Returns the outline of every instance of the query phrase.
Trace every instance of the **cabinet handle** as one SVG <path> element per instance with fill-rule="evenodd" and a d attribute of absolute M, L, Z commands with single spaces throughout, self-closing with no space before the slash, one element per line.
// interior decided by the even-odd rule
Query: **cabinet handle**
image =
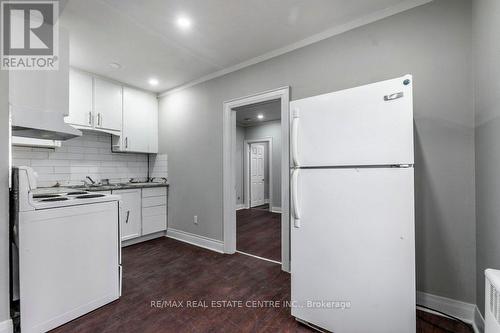
<path fill-rule="evenodd" d="M 128 137 L 126 137 L 125 140 L 125 148 L 128 148 Z"/>
<path fill-rule="evenodd" d="M 89 111 L 88 116 L 88 121 L 89 125 L 92 125 L 92 113 L 93 112 Z"/>
<path fill-rule="evenodd" d="M 125 223 L 128 224 L 129 219 L 130 211 L 127 211 L 126 219 Z"/>
<path fill-rule="evenodd" d="M 100 126 L 101 126 L 101 115 L 102 114 L 98 113 L 97 118 L 97 125 Z"/>

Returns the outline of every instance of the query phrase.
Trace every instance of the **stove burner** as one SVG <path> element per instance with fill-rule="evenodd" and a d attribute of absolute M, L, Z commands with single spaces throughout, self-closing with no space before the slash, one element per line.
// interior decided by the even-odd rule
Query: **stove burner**
<path fill-rule="evenodd" d="M 53 198 L 49 198 L 41 200 L 39 201 L 46 202 L 50 202 L 61 201 L 65 201 L 69 199 L 65 197 L 51 197 Z"/>
<path fill-rule="evenodd" d="M 102 194 L 89 194 L 85 195 L 77 196 L 76 199 L 85 199 L 96 198 L 103 197 L 106 195 Z"/>
<path fill-rule="evenodd" d="M 55 198 L 60 196 L 57 194 L 34 194 L 33 197 L 35 199 L 51 198 Z"/>

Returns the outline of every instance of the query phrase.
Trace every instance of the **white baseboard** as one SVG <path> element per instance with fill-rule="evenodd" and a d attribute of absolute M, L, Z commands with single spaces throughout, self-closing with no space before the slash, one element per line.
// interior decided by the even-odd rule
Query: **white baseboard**
<path fill-rule="evenodd" d="M 0 322 L 0 333 L 12 333 L 13 331 L 13 324 L 11 319 L 10 319 Z"/>
<path fill-rule="evenodd" d="M 282 211 L 281 207 L 271 207 L 271 212 L 276 213 L 282 213 Z"/>
<path fill-rule="evenodd" d="M 122 247 L 125 247 L 154 239 L 166 236 L 166 231 L 162 231 L 155 233 L 144 236 L 142 236 L 135 238 L 123 241 L 122 242 Z"/>
<path fill-rule="evenodd" d="M 475 308 L 473 324 L 472 324 L 476 333 L 478 332 L 480 333 L 484 332 L 484 319 L 477 306 L 475 306 Z"/>
<path fill-rule="evenodd" d="M 214 251 L 220 253 L 224 253 L 224 245 L 222 241 L 217 240 L 202 236 L 183 231 L 169 228 L 167 230 L 167 237 L 175 239 L 184 242 L 197 246 Z"/>
<path fill-rule="evenodd" d="M 244 204 L 239 204 L 236 206 L 236 210 L 247 209 L 247 206 Z"/>
<path fill-rule="evenodd" d="M 483 333 L 484 321 L 476 305 L 452 299 L 431 294 L 418 291 L 417 294 L 417 303 L 422 305 L 442 312 L 460 319 L 472 325 L 475 333 Z M 426 310 L 422 308 L 422 310 Z"/>

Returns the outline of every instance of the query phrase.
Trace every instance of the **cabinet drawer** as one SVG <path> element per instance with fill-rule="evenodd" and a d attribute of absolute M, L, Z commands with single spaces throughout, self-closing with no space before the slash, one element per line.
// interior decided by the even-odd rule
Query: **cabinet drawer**
<path fill-rule="evenodd" d="M 167 207 L 164 205 L 160 206 L 144 207 L 142 210 L 142 214 L 143 218 L 146 217 L 161 215 L 167 215 Z"/>
<path fill-rule="evenodd" d="M 155 216 L 151 216 L 143 217 L 142 231 L 142 235 L 145 235 L 161 231 L 165 231 L 167 227 L 167 219 L 166 215 L 157 215 Z"/>
<path fill-rule="evenodd" d="M 142 202 L 142 207 L 161 206 L 161 205 L 166 206 L 167 198 L 166 196 L 161 196 L 159 197 L 143 197 Z"/>
<path fill-rule="evenodd" d="M 166 196 L 167 192 L 167 188 L 165 187 L 157 187 L 155 188 L 146 188 L 142 189 L 142 197 L 144 198 L 149 197 L 162 196 Z"/>

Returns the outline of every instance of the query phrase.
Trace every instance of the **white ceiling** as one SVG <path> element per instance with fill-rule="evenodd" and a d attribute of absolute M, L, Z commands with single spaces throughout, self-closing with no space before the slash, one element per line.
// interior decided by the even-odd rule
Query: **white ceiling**
<path fill-rule="evenodd" d="M 236 111 L 236 118 L 237 124 L 244 127 L 257 125 L 263 122 L 281 119 L 281 102 L 278 98 L 277 100 L 269 101 L 264 102 L 245 106 L 233 109 Z M 261 114 L 265 117 L 262 119 L 258 119 L 257 116 Z"/>
<path fill-rule="evenodd" d="M 61 17 L 61 25 L 70 31 L 71 62 L 73 66 L 112 78 L 139 87 L 158 92 L 165 91 L 282 48 L 340 26 L 344 26 L 376 13 L 394 14 L 389 8 L 402 8 L 398 11 L 421 4 L 424 0 L 144 0 L 68 0 Z M 193 24 L 191 30 L 183 31 L 176 26 L 176 20 L 181 14 L 192 19 Z M 150 77 L 156 77 L 160 83 L 153 88 L 146 83 Z M 112 69 L 109 65 L 112 61 L 122 65 L 121 69 Z"/>

